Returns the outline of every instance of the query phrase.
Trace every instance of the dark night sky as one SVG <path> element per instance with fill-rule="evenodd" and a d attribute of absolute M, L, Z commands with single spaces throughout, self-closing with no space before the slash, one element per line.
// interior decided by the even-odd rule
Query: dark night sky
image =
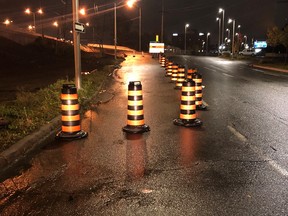
<path fill-rule="evenodd" d="M 211 40 L 216 43 L 218 39 L 218 24 L 216 20 L 217 15 L 222 19 L 222 14 L 218 14 L 219 6 L 225 9 L 225 26 L 229 17 L 236 19 L 236 25 L 241 24 L 241 33 L 246 34 L 250 37 L 255 37 L 255 39 L 265 39 L 268 27 L 275 24 L 281 27 L 287 22 L 288 10 L 288 3 L 279 3 L 279 0 L 163 0 L 164 4 L 164 34 L 171 36 L 173 32 L 184 33 L 184 29 L 185 23 L 189 23 L 192 29 L 196 29 L 200 32 L 211 32 Z M 31 17 L 24 15 L 23 11 L 27 7 L 35 8 L 34 11 L 42 5 L 45 15 L 43 19 L 47 20 L 51 17 L 60 15 L 65 11 L 64 2 L 67 2 L 67 13 L 71 13 L 71 0 L 1 0 L 0 5 L 0 19 L 4 21 L 4 19 L 9 18 L 14 20 L 14 25 L 19 24 L 23 25 L 31 22 Z M 142 9 L 143 32 L 149 32 L 155 34 L 160 34 L 161 28 L 161 0 L 143 0 L 138 3 Z M 86 8 L 91 8 L 92 13 L 94 4 L 99 6 L 114 2 L 113 0 L 80 0 L 80 5 L 86 6 Z M 138 16 L 137 9 L 133 12 L 125 8 L 119 8 L 117 13 L 128 13 L 132 18 Z M 103 7 L 105 9 L 113 7 L 113 4 Z M 108 11 L 111 15 L 113 17 L 113 11 Z M 99 7 L 99 11 L 103 9 Z"/>

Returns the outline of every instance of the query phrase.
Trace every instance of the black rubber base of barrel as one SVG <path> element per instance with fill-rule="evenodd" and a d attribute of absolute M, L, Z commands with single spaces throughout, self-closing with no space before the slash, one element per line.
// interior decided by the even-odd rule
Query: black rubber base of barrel
<path fill-rule="evenodd" d="M 206 107 L 203 103 L 202 105 L 196 105 L 196 110 L 207 110 L 207 105 Z"/>
<path fill-rule="evenodd" d="M 82 131 L 80 131 L 76 133 L 65 133 L 61 131 L 60 132 L 56 134 L 56 139 L 63 140 L 71 140 L 84 138 L 88 136 L 88 133 L 84 131 L 80 130 Z"/>
<path fill-rule="evenodd" d="M 122 128 L 123 131 L 129 133 L 137 134 L 138 133 L 142 133 L 150 131 L 150 127 L 144 124 L 145 125 L 139 126 L 130 126 L 128 125 Z"/>
<path fill-rule="evenodd" d="M 178 118 L 179 119 L 174 119 L 173 122 L 175 125 L 187 127 L 197 127 L 202 125 L 202 121 L 201 120 L 196 118 L 197 119 L 191 120 L 185 120 Z"/>

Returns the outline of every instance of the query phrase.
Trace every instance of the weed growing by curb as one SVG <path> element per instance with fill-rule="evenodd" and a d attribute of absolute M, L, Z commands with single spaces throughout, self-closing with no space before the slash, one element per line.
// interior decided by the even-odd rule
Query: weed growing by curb
<path fill-rule="evenodd" d="M 58 80 L 57 82 L 35 92 L 20 92 L 17 96 L 17 100 L 4 104 L 0 104 L 0 117 L 2 117 L 9 121 L 8 127 L 0 129 L 0 152 L 1 152 L 8 148 L 19 140 L 46 124 L 54 118 L 61 114 L 61 102 L 60 97 L 62 84 L 73 83 L 72 81 L 62 80 Z M 95 70 L 90 74 L 82 76 L 82 89 L 78 90 L 79 101 L 80 105 L 94 96 L 95 92 L 107 76 L 111 73 L 113 68 L 110 66 L 106 66 L 100 71 Z"/>

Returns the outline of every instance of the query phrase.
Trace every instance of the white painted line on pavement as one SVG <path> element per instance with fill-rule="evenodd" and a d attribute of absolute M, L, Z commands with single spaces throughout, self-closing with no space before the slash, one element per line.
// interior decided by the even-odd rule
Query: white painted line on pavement
<path fill-rule="evenodd" d="M 264 71 L 263 70 L 255 69 L 251 69 L 255 71 L 264 73 Z"/>
<path fill-rule="evenodd" d="M 281 77 L 281 75 L 277 74 L 273 74 L 268 72 L 264 72 L 265 75 L 268 75 L 277 77 Z M 282 77 L 283 77 L 283 76 L 282 75 Z"/>
<path fill-rule="evenodd" d="M 280 166 L 279 164 L 270 158 L 265 156 L 261 151 L 260 149 L 255 146 L 251 145 L 248 146 L 265 161 L 268 161 L 269 165 L 271 166 L 278 172 L 282 175 L 284 176 L 288 176 L 288 171 Z M 234 128 L 232 126 L 228 125 L 228 129 L 241 141 L 243 142 L 247 142 L 247 138 L 239 132 Z"/>
<path fill-rule="evenodd" d="M 227 126 L 228 128 L 240 141 L 245 142 L 247 141 L 247 138 L 239 132 L 234 128 L 231 126 L 229 125 Z"/>
<path fill-rule="evenodd" d="M 211 70 L 213 71 L 213 69 L 206 67 L 204 67 L 204 69 Z"/>
<path fill-rule="evenodd" d="M 208 103 L 206 103 L 203 99 L 202 102 L 205 106 L 209 107 L 207 106 L 209 106 Z"/>
<path fill-rule="evenodd" d="M 221 73 L 225 76 L 229 77 L 233 77 L 235 76 L 225 73 Z"/>

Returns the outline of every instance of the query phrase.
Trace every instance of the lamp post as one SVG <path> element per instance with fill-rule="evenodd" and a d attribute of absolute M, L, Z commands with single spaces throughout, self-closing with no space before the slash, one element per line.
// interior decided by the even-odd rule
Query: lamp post
<path fill-rule="evenodd" d="M 115 46 L 114 51 L 114 57 L 116 61 L 117 58 L 117 5 L 115 1 L 114 4 L 114 48 Z"/>
<path fill-rule="evenodd" d="M 138 6 L 139 10 L 139 50 L 141 53 L 141 39 L 142 41 L 141 37 L 142 33 L 141 32 L 142 26 L 141 28 L 142 22 L 142 11 L 141 7 Z M 137 1 L 135 0 L 128 0 L 127 3 L 128 7 L 132 8 L 133 7 L 135 2 Z"/>
<path fill-rule="evenodd" d="M 186 55 L 186 37 L 187 29 L 189 26 L 189 24 L 185 24 L 185 31 L 184 38 L 185 36 L 184 43 L 184 51 Z"/>
<path fill-rule="evenodd" d="M 26 14 L 32 14 L 33 16 L 33 27 L 35 34 L 36 32 L 36 12 L 33 12 L 29 9 L 31 8 L 27 8 L 25 11 Z M 42 15 L 43 14 L 43 10 L 41 8 L 37 10 L 37 13 Z"/>
<path fill-rule="evenodd" d="M 210 32 L 207 33 L 206 42 L 206 56 L 208 53 L 209 49 L 208 45 L 209 46 L 208 40 L 209 41 Z"/>
<path fill-rule="evenodd" d="M 224 43 L 224 31 L 225 21 L 224 23 L 225 17 L 225 10 L 223 8 L 219 8 L 219 13 L 222 13 L 223 17 L 222 18 L 222 38 L 221 42 Z"/>
<path fill-rule="evenodd" d="M 220 46 L 221 40 L 221 18 L 217 17 L 216 20 L 216 22 L 217 20 L 219 24 L 218 35 L 218 51 Z"/>
<path fill-rule="evenodd" d="M 75 84 L 77 89 L 81 89 L 81 61 L 80 42 L 80 33 L 75 30 L 75 23 L 78 23 L 79 21 L 79 0 L 72 0 L 72 5 L 73 23 L 73 37 L 74 51 L 75 77 Z"/>
<path fill-rule="evenodd" d="M 231 22 L 233 23 L 232 38 L 232 51 L 231 49 L 232 53 L 232 57 L 233 59 L 235 48 L 235 19 L 230 19 L 229 18 L 228 23 L 232 23 Z"/>
<path fill-rule="evenodd" d="M 237 26 L 238 30 L 238 34 L 240 34 L 241 25 L 239 25 Z"/>
<path fill-rule="evenodd" d="M 228 28 L 226 29 L 227 33 L 227 38 L 230 39 L 230 29 Z"/>

